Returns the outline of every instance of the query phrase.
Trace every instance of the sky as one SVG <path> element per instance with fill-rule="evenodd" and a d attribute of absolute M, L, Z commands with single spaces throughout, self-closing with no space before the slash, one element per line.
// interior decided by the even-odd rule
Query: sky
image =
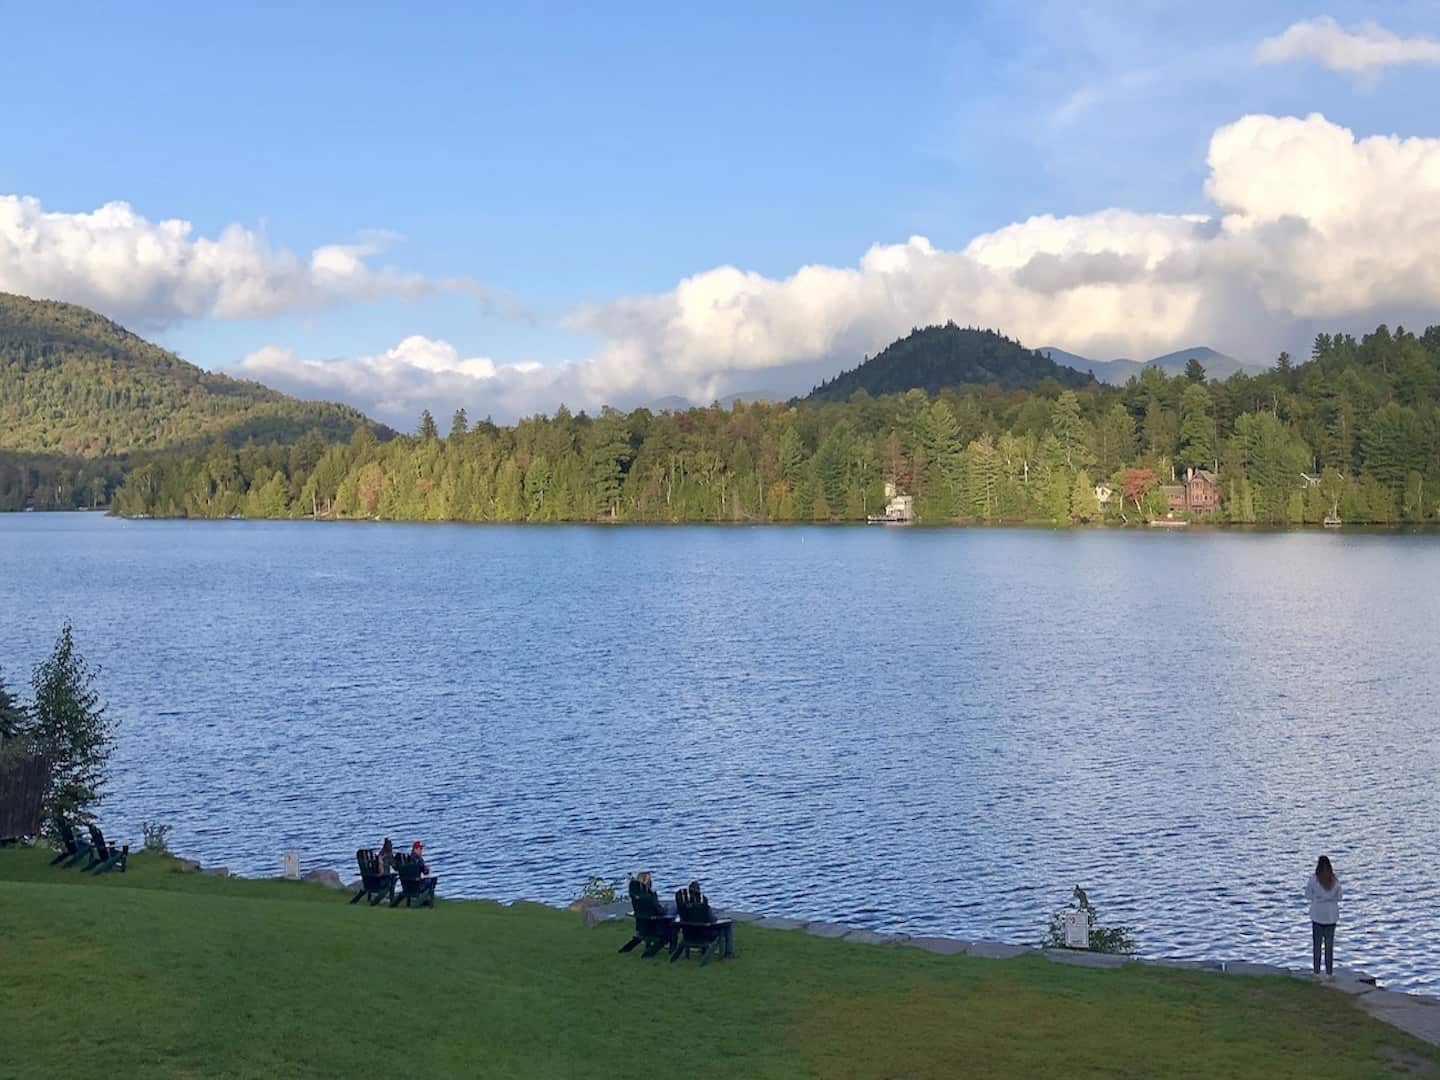
<path fill-rule="evenodd" d="M 949 3 L 684 6 L 426 5 L 423 18 L 383 5 L 72 5 L 62 34 L 44 5 L 6 5 L 7 53 L 0 70 L 7 125 L 0 146 L 0 290 L 90 305 L 196 363 L 309 397 L 346 401 L 405 431 L 423 410 L 508 420 L 557 408 L 633 407 L 673 395 L 704 403 L 733 392 L 799 393 L 920 325 L 954 320 L 1098 359 L 1147 356 L 1201 344 L 1265 365 L 1283 348 L 1302 356 L 1316 332 L 1440 321 L 1440 0 L 1387 3 Z"/>

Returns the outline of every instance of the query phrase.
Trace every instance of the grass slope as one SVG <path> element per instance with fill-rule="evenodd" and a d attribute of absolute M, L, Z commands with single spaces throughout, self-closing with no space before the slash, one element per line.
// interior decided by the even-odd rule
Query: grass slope
<path fill-rule="evenodd" d="M 42 852 L 0 850 L 0 1077 L 296 1077 L 388 1075 L 518 1077 L 793 1077 L 1232 1076 L 1320 1078 L 1388 1075 L 1387 1046 L 1431 1060 L 1434 1051 L 1367 1017 L 1341 995 L 1286 978 L 1254 979 L 1142 968 L 1095 972 L 1033 959 L 994 961 L 857 945 L 744 926 L 737 928 L 737 959 L 705 967 L 614 954 L 627 932 L 623 924 L 585 930 L 576 916 L 532 905 L 442 902 L 435 910 L 348 908 L 345 894 L 293 882 L 224 880 L 175 872 L 170 860 L 138 855 L 129 874 L 101 878 L 46 867 Z"/>

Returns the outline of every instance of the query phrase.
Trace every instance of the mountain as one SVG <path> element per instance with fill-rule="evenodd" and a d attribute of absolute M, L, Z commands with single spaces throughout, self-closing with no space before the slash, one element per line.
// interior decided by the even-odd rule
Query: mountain
<path fill-rule="evenodd" d="M 1090 371 L 1099 381 L 1114 385 L 1122 385 L 1132 377 L 1136 377 L 1147 367 L 1156 367 L 1169 375 L 1182 374 L 1190 358 L 1196 358 L 1204 367 L 1208 378 L 1222 380 L 1239 371 L 1258 372 L 1261 368 L 1243 363 L 1232 357 L 1205 346 L 1192 347 L 1165 354 L 1143 362 L 1126 359 L 1098 361 L 1048 345 L 1036 351 L 1059 363 L 1083 372 Z"/>
<path fill-rule="evenodd" d="M 1090 376 L 1065 366 L 994 331 L 960 327 L 951 323 L 914 330 L 859 366 L 821 384 L 805 400 L 846 402 L 855 391 L 863 389 L 873 396 L 905 392 L 917 388 L 933 394 L 942 389 L 973 385 L 997 385 L 1006 390 L 1032 388 L 1046 377 L 1065 387 L 1077 388 L 1092 384 Z"/>
<path fill-rule="evenodd" d="M 143 339 L 101 315 L 80 306 L 0 293 L 0 450 L 94 459 L 220 440 L 237 446 L 252 438 L 258 442 L 292 442 L 311 429 L 332 440 L 348 438 L 357 425 L 371 423 L 361 412 L 344 405 L 300 401 L 258 384 L 208 372 Z M 388 435 L 390 430 L 376 427 L 377 434 Z"/>

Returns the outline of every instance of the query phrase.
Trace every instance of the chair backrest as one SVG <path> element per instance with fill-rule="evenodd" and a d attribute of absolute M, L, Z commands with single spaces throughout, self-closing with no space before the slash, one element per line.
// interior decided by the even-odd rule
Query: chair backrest
<path fill-rule="evenodd" d="M 412 882 L 419 881 L 424 875 L 423 858 L 412 853 L 398 852 L 395 856 L 395 869 L 402 882 Z"/>
<path fill-rule="evenodd" d="M 715 921 L 706 897 L 697 890 L 682 888 L 675 893 L 677 914 L 682 922 L 694 924 L 710 923 Z"/>
<path fill-rule="evenodd" d="M 663 918 L 665 913 L 656 893 L 636 879 L 631 879 L 629 887 L 629 892 L 633 913 L 637 919 L 648 919 Z"/>
<path fill-rule="evenodd" d="M 107 846 L 102 832 L 95 824 L 91 823 L 87 827 L 93 843 L 96 852 L 102 860 L 110 859 L 110 852 Z"/>
<path fill-rule="evenodd" d="M 356 851 L 357 864 L 362 878 L 380 876 L 379 855 L 374 849 L 361 848 Z"/>

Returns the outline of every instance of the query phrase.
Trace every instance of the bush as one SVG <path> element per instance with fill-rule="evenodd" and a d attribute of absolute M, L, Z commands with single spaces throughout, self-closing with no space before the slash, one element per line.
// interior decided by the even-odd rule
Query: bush
<path fill-rule="evenodd" d="M 1090 951 L 1117 954 L 1133 954 L 1136 950 L 1131 928 L 1125 926 L 1105 927 L 1100 923 L 1098 911 L 1089 900 L 1085 891 L 1077 884 L 1073 889 L 1071 905 L 1051 915 L 1047 936 L 1042 945 L 1048 948 L 1066 948 L 1064 928 L 1066 912 L 1079 910 L 1088 917 L 1090 929 L 1089 940 Z"/>
<path fill-rule="evenodd" d="M 595 906 L 614 903 L 617 899 L 625 883 L 619 879 L 608 879 L 598 875 L 592 875 L 586 881 L 580 897 L 582 903 L 588 906 Z"/>
<path fill-rule="evenodd" d="M 145 852 L 161 854 L 171 854 L 168 845 L 168 836 L 173 829 L 169 824 L 142 822 L 143 848 Z"/>

